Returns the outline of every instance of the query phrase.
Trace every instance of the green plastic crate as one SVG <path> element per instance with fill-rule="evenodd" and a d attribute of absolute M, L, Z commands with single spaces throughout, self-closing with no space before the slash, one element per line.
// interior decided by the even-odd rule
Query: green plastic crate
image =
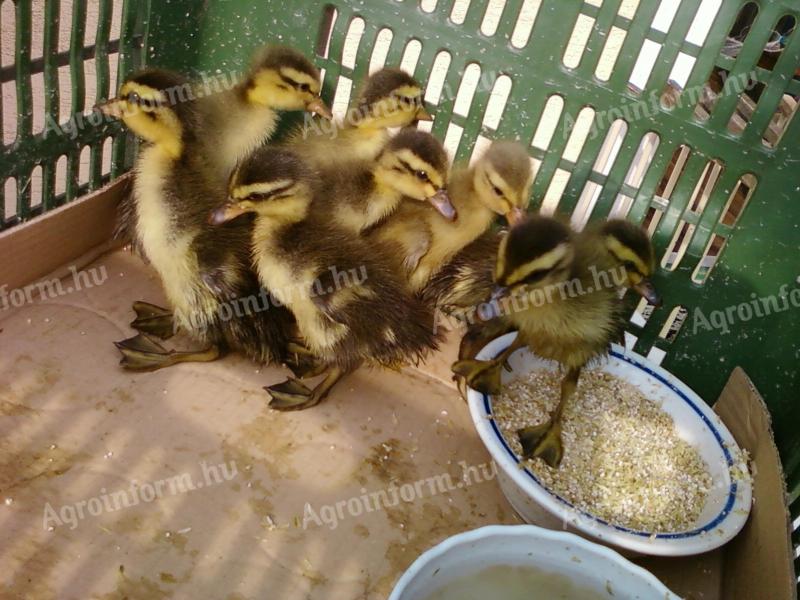
<path fill-rule="evenodd" d="M 30 61 L 31 0 L 15 0 L 17 65 L 2 70 L 2 83 L 16 81 L 18 107 L 16 144 L 3 147 L 0 186 L 9 177 L 17 178 L 17 215 L 2 221 L 3 229 L 57 206 L 104 182 L 96 155 L 102 139 L 114 136 L 112 179 L 132 164 L 129 144 L 115 123 L 83 129 L 74 141 L 31 134 L 31 74 L 44 72 L 48 115 L 58 103 L 54 75 L 59 65 L 70 65 L 76 111 L 81 109 L 84 84 L 80 64 L 92 56 L 98 61 L 97 101 L 108 97 L 108 54 L 118 49 L 120 78 L 142 63 L 178 69 L 196 76 L 241 74 L 253 49 L 267 42 L 289 43 L 308 53 L 325 72 L 323 95 L 330 102 L 342 81 L 358 82 L 366 76 L 376 41 L 392 36 L 384 62 L 397 66 L 410 44 L 420 47 L 414 75 L 426 83 L 440 52 L 451 56 L 439 101 L 428 106 L 436 116 L 432 131 L 441 138 L 461 135 L 455 159 L 469 159 L 479 136 L 533 141 L 549 98 L 558 95 L 564 107 L 547 148 L 530 147 L 531 156 L 540 162 L 531 205 L 537 207 L 555 182 L 566 182 L 558 210 L 569 215 L 588 184 L 596 197 L 591 219 L 607 217 L 621 195 L 629 197 L 628 219 L 651 224 L 659 257 L 672 247 L 677 230 L 685 230 L 683 256 L 675 269 L 661 268 L 655 279 L 666 305 L 653 313 L 643 328 L 631 323 L 636 352 L 666 352 L 662 363 L 709 401 L 714 401 L 734 366 L 743 365 L 767 400 L 788 479 L 793 517 L 800 512 L 800 307 L 746 321 L 738 305 L 800 287 L 800 118 L 793 119 L 774 149 L 761 141 L 785 95 L 800 96 L 800 36 L 785 24 L 800 19 L 800 6 L 793 0 L 722 0 L 702 46 L 686 40 L 700 8 L 710 0 L 681 0 L 666 32 L 652 26 L 661 2 L 641 0 L 632 15 L 629 0 L 507 0 L 493 32 L 481 24 L 496 3 L 485 0 L 368 0 L 321 1 L 223 0 L 124 1 L 120 42 L 112 47 L 107 39 L 112 0 L 99 0 L 101 17 L 94 47 L 83 48 L 86 0 L 74 1 L 71 47 L 61 55 L 55 50 L 56 2 L 46 2 L 45 52 L 42 61 Z M 694 114 L 700 90 L 716 67 L 728 71 L 730 85 L 704 121 Z M 679 105 L 669 108 L 650 100 L 666 91 L 675 61 L 693 62 Z M 482 78 L 466 115 L 455 113 L 456 95 L 467 67 L 478 64 Z M 742 108 L 737 86 L 755 85 L 761 92 L 742 133 L 731 133 L 728 122 Z M 612 164 L 601 170 L 596 163 L 614 119 L 627 120 L 627 130 Z M 586 106 L 594 110 L 594 130 L 578 154 L 564 157 L 573 128 Z M 510 79 L 511 89 L 497 128 L 483 123 L 497 79 Z M 642 91 L 628 83 L 644 45 L 659 50 Z M 577 54 L 574 68 L 566 68 L 563 60 L 577 22 L 589 25 L 586 48 Z M 608 40 L 625 38 L 607 81 L 595 75 Z M 347 35 L 354 20 L 364 28 L 352 69 L 341 64 Z M 43 203 L 32 210 L 26 183 L 37 164 L 44 168 Z M 92 148 L 91 179 L 82 187 L 77 180 L 77 155 L 86 144 Z M 69 160 L 66 193 L 54 194 L 54 162 L 64 154 Z M 732 216 L 728 202 L 743 175 L 756 188 L 745 207 L 734 201 Z M 697 309 L 711 322 L 731 307 L 735 308 L 729 334 L 705 327 Z M 640 146 L 647 135 L 659 144 L 637 177 L 628 177 L 631 164 L 642 164 Z M 515 47 L 520 10 L 534 23 L 527 42 Z M 780 38 L 776 64 L 758 66 L 766 43 Z M 732 30 L 745 40 L 735 58 L 721 52 Z M 688 311 L 682 330 L 670 333 L 671 316 L 679 306 Z M 707 196 L 693 202 L 696 187 L 708 178 L 717 179 Z M 717 256 L 712 272 L 702 265 L 713 261 L 704 255 L 711 244 Z M 665 174 L 677 160 L 679 174 L 667 181 Z M 742 22 L 755 14 L 755 20 L 742 31 Z"/>

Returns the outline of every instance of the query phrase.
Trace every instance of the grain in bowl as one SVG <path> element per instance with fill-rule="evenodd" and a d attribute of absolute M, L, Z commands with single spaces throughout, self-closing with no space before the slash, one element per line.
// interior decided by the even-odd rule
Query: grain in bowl
<path fill-rule="evenodd" d="M 656 533 L 685 531 L 693 527 L 702 511 L 713 482 L 709 470 L 696 448 L 679 436 L 672 419 L 658 404 L 648 399 L 636 388 L 618 377 L 597 369 L 586 369 L 581 375 L 577 391 L 566 408 L 563 421 L 564 457 L 558 469 L 549 468 L 541 459 L 523 460 L 520 464 L 535 473 L 545 487 L 578 508 L 617 526 Z M 512 450 L 519 456 L 521 449 L 516 433 L 518 429 L 543 422 L 558 402 L 561 376 L 554 370 L 534 370 L 516 380 L 506 383 L 502 393 L 492 398 L 492 412 L 500 430 Z"/>

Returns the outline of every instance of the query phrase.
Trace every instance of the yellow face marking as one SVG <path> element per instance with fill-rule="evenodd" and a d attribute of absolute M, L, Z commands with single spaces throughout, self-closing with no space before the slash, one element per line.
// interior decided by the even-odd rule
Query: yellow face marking
<path fill-rule="evenodd" d="M 320 88 L 320 84 L 318 80 L 307 74 L 289 67 L 282 67 L 278 70 L 272 69 L 264 69 L 256 73 L 253 78 L 252 84 L 247 91 L 247 99 L 249 103 L 279 110 L 300 110 L 305 109 L 307 105 L 317 99 Z M 299 85 L 308 84 L 309 90 L 298 89 L 282 78 L 285 78 Z"/>
<path fill-rule="evenodd" d="M 128 81 L 120 89 L 119 96 L 124 98 L 132 92 L 137 93 L 142 100 L 160 103 L 166 103 L 167 99 L 162 92 L 148 86 L 142 85 L 134 81 Z"/>
<path fill-rule="evenodd" d="M 422 89 L 417 86 L 406 85 L 396 88 L 389 97 L 383 98 L 369 106 L 369 114 L 363 116 L 359 126 L 367 126 L 382 128 L 406 126 L 416 119 L 422 105 L 421 100 Z M 414 102 L 408 103 L 401 101 L 398 96 L 413 98 Z"/>
<path fill-rule="evenodd" d="M 392 91 L 397 95 L 415 98 L 421 95 L 422 91 L 419 86 L 411 85 L 404 85 L 406 86 L 401 86 Z"/>
<path fill-rule="evenodd" d="M 403 161 L 416 171 L 424 171 L 434 186 L 440 188 L 444 185 L 443 175 L 436 169 L 426 161 L 422 159 L 410 149 L 406 148 L 402 148 L 394 152 L 395 156 Z"/>
<path fill-rule="evenodd" d="M 236 186 L 231 191 L 231 197 L 237 200 L 241 200 L 247 198 L 253 194 L 257 194 L 266 195 L 278 189 L 284 188 L 292 184 L 294 180 L 288 179 L 257 183 L 248 185 Z"/>
<path fill-rule="evenodd" d="M 506 234 L 500 241 L 498 251 L 497 259 L 494 276 L 495 282 L 499 282 L 500 279 L 505 271 L 505 259 L 508 237 Z"/>
<path fill-rule="evenodd" d="M 310 92 L 314 94 L 318 94 L 320 90 L 320 84 L 319 80 L 306 73 L 290 67 L 281 67 L 279 70 L 280 74 L 289 79 L 299 84 L 307 84 L 310 88 Z"/>
<path fill-rule="evenodd" d="M 561 261 L 566 257 L 570 249 L 568 244 L 562 243 L 546 253 L 523 265 L 514 270 L 506 279 L 507 285 L 513 285 L 520 282 L 535 271 L 546 271 L 552 269 Z"/>
<path fill-rule="evenodd" d="M 500 189 L 505 199 L 510 201 L 514 196 L 513 190 L 511 188 L 505 181 L 494 169 L 491 165 L 487 164 L 485 168 L 486 175 L 489 182 L 492 186 Z"/>
<path fill-rule="evenodd" d="M 158 147 L 173 158 L 179 157 L 183 148 L 181 140 L 182 134 L 182 126 L 172 109 L 158 104 L 168 102 L 161 91 L 131 81 L 126 83 L 120 88 L 119 97 L 113 102 L 113 114 L 119 117 L 136 135 Z M 150 102 L 150 105 L 129 102 L 128 97 L 131 93 L 136 93 L 145 102 Z"/>
<path fill-rule="evenodd" d="M 620 263 L 631 262 L 635 265 L 640 275 L 646 276 L 650 275 L 650 269 L 633 250 L 623 244 L 616 238 L 612 236 L 606 236 L 606 242 L 607 248 L 611 253 Z"/>

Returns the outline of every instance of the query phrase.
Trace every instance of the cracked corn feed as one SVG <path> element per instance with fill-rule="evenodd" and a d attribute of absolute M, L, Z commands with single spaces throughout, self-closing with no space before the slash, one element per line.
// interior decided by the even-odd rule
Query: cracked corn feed
<path fill-rule="evenodd" d="M 680 532 L 692 528 L 703 508 L 712 480 L 705 463 L 695 448 L 678 436 L 671 417 L 627 382 L 600 370 L 583 370 L 577 391 L 565 410 L 562 436 L 565 452 L 560 468 L 552 469 L 539 459 L 525 460 L 524 464 L 534 472 L 546 487 L 580 508 L 613 524 L 648 532 Z M 516 433 L 519 428 L 543 422 L 556 405 L 559 397 L 561 376 L 558 372 L 540 370 L 505 385 L 503 393 L 492 398 L 493 415 L 504 437 L 519 457 L 521 450 Z"/>

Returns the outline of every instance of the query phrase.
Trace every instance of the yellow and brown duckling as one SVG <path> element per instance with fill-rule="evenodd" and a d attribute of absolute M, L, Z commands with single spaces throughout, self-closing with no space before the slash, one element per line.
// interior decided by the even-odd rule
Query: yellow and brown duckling
<path fill-rule="evenodd" d="M 441 143 L 429 133 L 413 129 L 405 129 L 392 138 L 382 150 L 376 161 L 352 161 L 342 164 L 336 171 L 322 171 L 328 193 L 317 200 L 318 211 L 328 215 L 339 226 L 356 234 L 363 233 L 388 219 L 404 204 L 432 205 L 444 220 L 454 219 L 456 215 L 445 189 L 449 167 L 447 155 Z"/>
<path fill-rule="evenodd" d="M 394 258 L 389 250 L 377 244 L 370 244 L 335 222 L 323 211 L 319 211 L 317 199 L 328 193 L 325 182 L 298 156 L 285 148 L 263 147 L 233 172 L 230 184 L 229 202 L 214 212 L 213 221 L 223 223 L 244 213 L 255 213 L 252 251 L 256 269 L 262 282 L 295 316 L 298 329 L 307 348 L 323 364 L 324 379 L 313 390 L 295 378 L 267 388 L 272 398 L 270 406 L 278 410 L 299 410 L 314 406 L 324 398 L 339 379 L 363 363 L 394 367 L 409 361 L 416 361 L 437 345 L 432 311 L 406 291 L 404 282 L 393 266 Z"/>
<path fill-rule="evenodd" d="M 204 127 L 203 138 L 205 151 L 217 170 L 218 175 L 226 180 L 234 166 L 261 145 L 269 141 L 276 130 L 279 111 L 306 111 L 318 114 L 327 119 L 332 118 L 332 113 L 319 96 L 321 86 L 319 70 L 304 56 L 292 48 L 280 46 L 269 46 L 256 53 L 246 77 L 233 88 L 218 94 L 205 95 L 199 102 Z"/>
<path fill-rule="evenodd" d="M 180 362 L 214 360 L 225 349 L 239 350 L 258 362 L 268 362 L 280 359 L 285 344 L 284 321 L 291 323 L 291 314 L 273 305 L 262 311 L 236 312 L 234 318 L 226 318 L 222 304 L 243 299 L 264 301 L 258 281 L 249 267 L 250 225 L 244 221 L 217 228 L 207 224 L 208 213 L 225 195 L 225 188 L 215 176 L 201 149 L 202 121 L 195 102 L 175 102 L 168 90 L 188 83 L 181 75 L 158 69 L 147 69 L 130 76 L 120 88 L 119 97 L 99 107 L 107 114 L 119 117 L 144 143 L 136 163 L 133 191 L 120 216 L 120 230 L 127 232 L 134 241 L 134 245 L 159 274 L 174 315 L 167 310 L 143 302 L 135 305 L 139 318 L 132 324 L 142 333 L 117 345 L 123 355 L 122 366 L 136 370 L 153 370 Z M 169 338 L 176 326 L 206 346 L 197 352 L 174 352 L 166 350 L 150 336 Z"/>
<path fill-rule="evenodd" d="M 301 127 L 290 137 L 289 145 L 305 159 L 320 169 L 334 168 L 341 163 L 353 160 L 374 160 L 385 146 L 390 137 L 390 128 L 406 127 L 420 120 L 433 120 L 424 108 L 422 87 L 412 76 L 399 69 L 384 68 L 371 75 L 367 80 L 353 107 L 347 111 L 344 121 L 324 125 L 314 124 Z"/>
<path fill-rule="evenodd" d="M 492 319 L 492 310 L 483 303 L 490 293 L 493 285 L 495 263 L 501 241 L 506 232 L 487 232 L 459 253 L 426 287 L 423 299 L 430 303 L 436 303 L 437 309 L 452 314 L 470 326 L 460 344 L 459 359 L 471 359 L 492 339 L 513 330 L 513 325 L 501 319 Z M 652 304 L 660 306 L 661 300 L 650 279 L 655 271 L 655 251 L 645 231 L 637 225 L 623 219 L 613 219 L 592 224 L 576 236 L 576 244 L 589 247 L 598 252 L 605 252 L 607 264 L 612 265 L 612 271 L 597 275 L 597 284 L 634 290 Z"/>
<path fill-rule="evenodd" d="M 615 286 L 597 285 L 598 273 L 613 273 L 616 265 L 603 245 L 581 243 L 566 225 L 555 219 L 535 215 L 513 227 L 501 241 L 495 271 L 495 287 L 493 298 L 501 308 L 501 319 L 518 331 L 518 336 L 509 348 L 491 361 L 461 360 L 453 365 L 454 373 L 465 377 L 469 386 L 484 393 L 498 393 L 500 389 L 500 372 L 508 357 L 519 348 L 526 347 L 539 356 L 559 362 L 567 371 L 562 383 L 559 403 L 548 422 L 520 430 L 518 434 L 526 457 L 540 457 L 553 467 L 559 464 L 563 455 L 560 421 L 566 404 L 575 392 L 581 369 L 590 360 L 606 353 L 610 343 L 618 339 L 623 328 L 622 305 Z"/>
<path fill-rule="evenodd" d="M 492 285 L 496 255 L 505 231 L 485 233 L 458 253 L 432 279 L 423 291 L 422 298 L 447 312 L 473 308 L 484 301 Z M 618 271 L 624 268 L 625 274 L 619 282 L 619 287 L 632 289 L 650 303 L 659 306 L 661 301 L 650 279 L 656 270 L 655 252 L 649 237 L 641 227 L 625 219 L 612 219 L 591 224 L 576 236 L 579 243 L 605 248 Z"/>
<path fill-rule="evenodd" d="M 410 271 L 409 280 L 411 289 L 416 292 L 422 291 L 434 275 L 460 251 L 486 232 L 499 215 L 512 224 L 524 216 L 528 202 L 532 180 L 532 169 L 530 159 L 523 146 L 514 142 L 496 140 L 472 167 L 455 171 L 448 184 L 448 195 L 459 217 L 453 221 L 444 220 L 425 207 L 408 203 L 403 205 L 392 219 L 375 232 L 380 238 L 394 240 L 402 244 L 406 263 Z"/>

